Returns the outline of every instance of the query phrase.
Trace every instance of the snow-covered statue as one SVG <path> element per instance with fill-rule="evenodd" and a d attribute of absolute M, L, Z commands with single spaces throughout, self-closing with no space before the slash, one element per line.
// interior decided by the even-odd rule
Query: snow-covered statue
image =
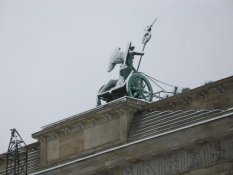
<path fill-rule="evenodd" d="M 115 50 L 112 55 L 109 62 L 107 71 L 110 72 L 113 70 L 116 64 L 120 64 L 119 79 L 117 80 L 111 80 L 103 87 L 102 88 L 101 92 L 104 92 L 112 89 L 113 88 L 121 87 L 122 86 L 129 75 L 135 68 L 134 69 L 133 64 L 134 56 L 137 55 L 142 56 L 145 54 L 142 52 L 136 52 L 134 51 L 135 47 L 130 45 L 132 44 L 130 43 L 128 47 L 126 52 L 122 52 L 120 48 L 115 49 Z"/>
<path fill-rule="evenodd" d="M 130 42 L 125 51 L 124 53 L 120 48 L 115 49 L 115 50 L 112 55 L 109 62 L 107 72 L 111 72 L 117 64 L 120 64 L 119 77 L 117 80 L 110 80 L 107 84 L 102 86 L 99 91 L 97 95 L 97 105 L 101 105 L 101 100 L 107 102 L 117 99 L 124 96 L 129 96 L 134 98 L 141 99 L 147 101 L 151 101 L 153 97 L 153 91 L 149 81 L 148 80 L 142 73 L 138 72 L 142 56 L 144 55 L 144 50 L 147 43 L 150 40 L 151 36 L 151 30 L 152 26 L 156 20 L 158 18 L 156 18 L 152 24 L 146 28 L 146 32 L 143 36 L 143 40 L 142 41 L 143 47 L 142 52 L 138 52 L 134 51 L 135 48 Z M 133 66 L 133 61 L 135 56 L 138 56 L 136 55 L 140 56 L 139 63 L 137 69 L 137 71 Z"/>

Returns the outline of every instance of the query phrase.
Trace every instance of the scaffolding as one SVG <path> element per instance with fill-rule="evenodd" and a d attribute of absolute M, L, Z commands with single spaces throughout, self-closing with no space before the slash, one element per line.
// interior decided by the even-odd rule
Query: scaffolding
<path fill-rule="evenodd" d="M 27 169 L 28 153 L 27 148 L 25 143 L 16 129 L 11 129 L 11 136 L 8 148 L 7 155 L 7 162 L 6 171 L 6 175 L 27 175 Z"/>

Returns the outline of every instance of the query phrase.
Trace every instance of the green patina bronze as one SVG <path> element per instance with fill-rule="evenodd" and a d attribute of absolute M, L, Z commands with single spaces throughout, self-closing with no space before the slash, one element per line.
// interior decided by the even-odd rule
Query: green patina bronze
<path fill-rule="evenodd" d="M 111 72 L 114 68 L 116 64 L 120 64 L 119 79 L 115 80 L 111 80 L 105 85 L 101 87 L 97 96 L 97 105 L 101 105 L 101 101 L 104 101 L 109 102 L 116 99 L 124 96 L 128 96 L 140 99 L 147 101 L 152 101 L 153 95 L 153 91 L 150 83 L 146 77 L 137 71 L 136 70 L 133 65 L 133 61 L 135 56 L 142 56 L 145 54 L 142 52 L 135 52 L 134 49 L 135 48 L 130 42 L 126 49 L 126 52 L 121 52 L 119 48 L 115 50 L 110 60 L 108 68 L 108 72 Z"/>
<path fill-rule="evenodd" d="M 152 26 L 156 20 L 158 18 L 156 18 L 152 24 L 152 25 L 148 26 L 142 40 L 143 46 L 142 52 L 138 52 L 134 51 L 135 48 L 130 41 L 128 45 L 125 52 L 122 52 L 119 47 L 114 51 L 112 55 L 108 66 L 108 70 L 106 71 L 110 72 L 114 69 L 115 65 L 120 64 L 119 78 L 116 80 L 110 80 L 107 84 L 102 86 L 99 91 L 97 95 L 97 105 L 101 105 L 101 101 L 109 102 L 124 96 L 129 96 L 135 98 L 140 99 L 151 102 L 153 98 L 153 90 L 151 85 L 149 81 L 142 73 L 138 72 L 138 71 L 140 64 L 141 59 L 144 54 L 144 52 L 145 46 L 150 39 L 151 37 L 151 30 Z M 133 65 L 133 61 L 135 56 L 140 56 L 140 59 L 139 64 L 137 70 L 135 69 Z"/>

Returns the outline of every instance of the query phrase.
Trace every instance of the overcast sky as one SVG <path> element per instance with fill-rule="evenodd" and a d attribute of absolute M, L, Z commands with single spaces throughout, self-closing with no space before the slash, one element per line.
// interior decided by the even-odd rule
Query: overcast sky
<path fill-rule="evenodd" d="M 140 70 L 158 79 L 177 86 L 195 88 L 210 80 L 215 81 L 233 75 L 233 0 L 98 0 L 0 0 L 0 153 L 6 152 L 9 142 L 11 128 L 16 128 L 24 139 L 27 144 L 35 142 L 31 137 L 32 133 L 39 131 L 42 126 L 79 113 L 86 110 L 94 108 L 96 104 L 96 94 L 101 85 L 106 83 L 110 79 L 118 77 L 119 66 L 117 66 L 112 73 L 107 73 L 107 66 L 111 55 L 116 47 L 120 47 L 124 50 L 130 40 L 140 52 L 142 48 L 141 40 L 145 26 L 150 24 L 157 15 L 158 19 L 153 28 L 152 37 L 147 46 L 141 65 Z M 135 58 L 136 66 L 138 58 Z"/>

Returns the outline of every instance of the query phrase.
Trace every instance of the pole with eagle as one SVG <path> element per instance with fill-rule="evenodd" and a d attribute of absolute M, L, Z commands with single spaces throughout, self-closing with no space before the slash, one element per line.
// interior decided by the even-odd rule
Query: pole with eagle
<path fill-rule="evenodd" d="M 146 26 L 148 27 L 144 30 L 146 31 L 144 35 L 143 36 L 142 42 L 143 46 L 142 53 L 144 50 L 146 45 L 151 38 L 151 32 L 153 24 L 155 23 L 158 17 L 156 17 L 156 18 L 150 26 Z M 138 72 L 140 64 L 141 62 L 142 56 L 141 55 L 137 69 Z"/>

